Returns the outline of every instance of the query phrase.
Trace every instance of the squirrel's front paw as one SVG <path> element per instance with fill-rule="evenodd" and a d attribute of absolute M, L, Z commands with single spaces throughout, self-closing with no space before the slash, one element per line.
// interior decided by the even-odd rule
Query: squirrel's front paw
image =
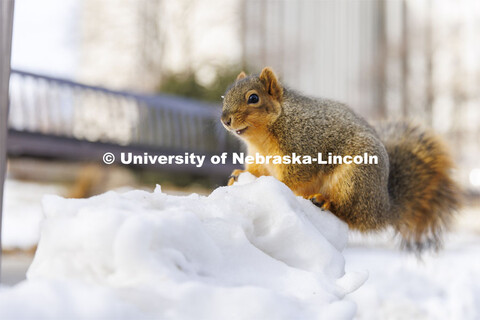
<path fill-rule="evenodd" d="M 228 184 L 226 185 L 230 186 L 235 182 L 237 181 L 238 177 L 241 173 L 245 172 L 247 170 L 235 169 L 229 177 Z"/>
<path fill-rule="evenodd" d="M 328 200 L 321 194 L 316 194 L 308 196 L 307 195 L 306 199 L 311 200 L 313 204 L 314 204 L 319 207 L 323 210 L 326 210 L 331 211 L 332 207 L 332 203 Z"/>

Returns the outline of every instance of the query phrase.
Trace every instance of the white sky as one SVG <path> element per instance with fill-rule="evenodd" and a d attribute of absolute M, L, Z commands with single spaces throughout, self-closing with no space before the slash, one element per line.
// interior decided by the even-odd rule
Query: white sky
<path fill-rule="evenodd" d="M 78 32 L 76 15 L 78 11 L 74 8 L 78 5 L 78 0 L 16 0 L 15 5 L 12 50 L 12 68 L 63 77 L 74 78 L 76 73 L 78 54 L 76 49 Z"/>

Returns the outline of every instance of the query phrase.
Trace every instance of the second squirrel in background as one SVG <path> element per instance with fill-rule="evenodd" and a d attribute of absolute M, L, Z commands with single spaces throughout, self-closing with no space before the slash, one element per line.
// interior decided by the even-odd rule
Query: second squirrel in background
<path fill-rule="evenodd" d="M 350 228 L 365 232 L 379 230 L 391 225 L 401 236 L 405 247 L 419 252 L 427 248 L 438 249 L 441 245 L 441 231 L 449 225 L 452 214 L 458 207 L 461 191 L 451 177 L 452 161 L 442 141 L 433 133 L 407 123 L 394 123 L 376 130 L 344 104 L 331 100 L 310 98 L 282 86 L 273 71 L 267 67 L 258 75 L 247 76 L 243 71 L 225 93 L 223 104 L 222 122 L 226 128 L 247 143 L 248 155 L 281 156 L 296 154 L 317 157 L 317 153 L 339 155 L 361 155 L 365 153 L 378 156 L 378 164 L 248 164 L 245 170 L 234 170 L 228 185 L 233 183 L 240 172 L 247 171 L 256 176 L 268 175 L 273 176 L 287 185 L 295 194 L 311 200 L 318 206 L 330 211 L 348 224 Z"/>

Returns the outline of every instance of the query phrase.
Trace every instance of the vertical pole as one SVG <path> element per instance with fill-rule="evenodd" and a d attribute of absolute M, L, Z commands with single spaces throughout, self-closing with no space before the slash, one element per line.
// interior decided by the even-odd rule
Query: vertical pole
<path fill-rule="evenodd" d="M 402 3 L 402 48 L 401 57 L 402 81 L 401 85 L 402 105 L 402 115 L 405 119 L 408 117 L 410 105 L 409 88 L 409 54 L 410 56 L 409 47 L 409 39 L 410 33 L 409 22 L 409 9 L 407 4 L 407 0 L 403 0 Z"/>
<path fill-rule="evenodd" d="M 8 105 L 10 68 L 11 48 L 12 38 L 13 14 L 14 0 L 0 0 L 0 264 L 1 262 L 1 239 L 2 219 L 3 197 L 3 192 L 6 169 L 7 151 L 7 145 L 6 145 L 8 129 Z"/>
<path fill-rule="evenodd" d="M 427 0 L 427 8 L 426 27 L 425 25 L 426 31 L 425 40 L 426 44 L 426 48 L 425 52 L 426 56 L 426 119 L 428 124 L 432 127 L 433 125 L 433 107 L 435 96 L 434 88 L 433 69 L 433 57 L 434 53 L 433 48 L 433 12 L 432 14 L 433 6 L 431 0 Z"/>
<path fill-rule="evenodd" d="M 269 37 L 268 36 L 268 29 L 267 20 L 269 15 L 268 8 L 267 9 L 268 4 L 267 1 L 261 1 L 260 4 L 260 17 L 261 47 L 260 45 L 261 51 L 261 55 L 260 60 L 262 64 L 262 69 L 264 65 L 265 66 L 270 65 L 270 59 L 268 59 L 268 44 L 267 42 Z"/>
<path fill-rule="evenodd" d="M 250 52 L 247 49 L 248 41 L 247 37 L 247 33 L 250 31 L 247 24 L 247 8 L 249 4 L 247 4 L 247 0 L 241 0 L 240 3 L 240 20 L 241 20 L 240 24 L 241 26 L 239 31 L 240 33 L 241 44 L 242 48 L 241 67 L 243 71 L 248 72 L 248 56 Z"/>
<path fill-rule="evenodd" d="M 387 89 L 387 57 L 388 53 L 387 34 L 386 7 L 386 0 L 380 0 L 376 3 L 378 4 L 377 11 L 378 19 L 377 17 L 378 37 L 378 47 L 377 80 L 377 118 L 382 120 L 386 119 L 387 115 L 387 105 L 386 101 Z"/>

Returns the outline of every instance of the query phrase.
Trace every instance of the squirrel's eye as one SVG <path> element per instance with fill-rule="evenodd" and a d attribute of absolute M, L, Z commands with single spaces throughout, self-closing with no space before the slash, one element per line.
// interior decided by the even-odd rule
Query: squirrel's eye
<path fill-rule="evenodd" d="M 258 102 L 259 100 L 259 98 L 257 94 L 251 94 L 248 99 L 248 104 L 254 104 Z"/>

